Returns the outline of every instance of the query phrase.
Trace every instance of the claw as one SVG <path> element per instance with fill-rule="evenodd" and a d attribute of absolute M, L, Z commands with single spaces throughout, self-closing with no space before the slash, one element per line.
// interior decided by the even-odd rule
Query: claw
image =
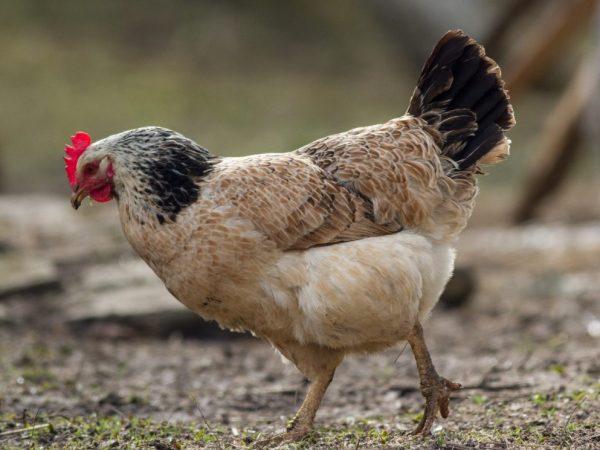
<path fill-rule="evenodd" d="M 432 383 L 432 385 L 421 389 L 426 401 L 424 414 L 419 424 L 411 434 L 415 435 L 421 434 L 425 436 L 430 433 L 438 408 L 442 418 L 447 418 L 449 414 L 449 407 L 450 393 L 461 388 L 460 384 L 445 379 L 441 377 L 437 377 Z"/>
<path fill-rule="evenodd" d="M 439 403 L 440 414 L 443 419 L 447 418 L 449 414 L 449 399 L 448 397 L 444 397 L 440 399 L 438 403 Z"/>
<path fill-rule="evenodd" d="M 284 444 L 287 444 L 301 441 L 303 439 L 311 432 L 310 428 L 306 428 L 293 428 L 288 431 L 270 437 L 260 441 L 255 444 L 254 448 L 260 449 L 267 448 L 274 448 Z"/>

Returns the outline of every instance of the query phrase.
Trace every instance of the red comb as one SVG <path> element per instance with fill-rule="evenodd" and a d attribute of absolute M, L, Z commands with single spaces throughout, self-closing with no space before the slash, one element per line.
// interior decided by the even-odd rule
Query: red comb
<path fill-rule="evenodd" d="M 81 155 L 91 143 L 91 137 L 86 133 L 80 131 L 70 138 L 73 145 L 66 145 L 65 150 L 66 156 L 63 158 L 66 164 L 65 168 L 68 179 L 72 188 L 76 183 L 76 178 L 75 174 L 78 160 Z"/>

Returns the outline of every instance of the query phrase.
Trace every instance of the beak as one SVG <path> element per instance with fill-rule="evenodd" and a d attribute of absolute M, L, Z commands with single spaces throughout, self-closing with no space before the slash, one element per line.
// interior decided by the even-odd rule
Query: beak
<path fill-rule="evenodd" d="M 89 193 L 87 189 L 84 187 L 80 187 L 77 185 L 74 186 L 74 191 L 71 197 L 71 203 L 72 207 L 76 210 L 80 207 L 81 203 L 85 197 L 87 197 Z"/>

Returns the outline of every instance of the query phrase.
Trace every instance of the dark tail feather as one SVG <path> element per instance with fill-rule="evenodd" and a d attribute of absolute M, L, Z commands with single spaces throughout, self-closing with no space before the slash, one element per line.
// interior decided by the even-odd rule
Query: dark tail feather
<path fill-rule="evenodd" d="M 508 155 L 510 142 L 503 133 L 514 126 L 515 121 L 508 94 L 504 88 L 500 70 L 495 61 L 485 55 L 484 48 L 461 30 L 452 30 L 445 34 L 438 43 L 425 64 L 410 102 L 407 113 L 424 119 L 440 131 L 444 140 L 442 153 L 455 161 L 460 171 L 474 167 L 479 163 L 488 164 L 498 162 Z"/>

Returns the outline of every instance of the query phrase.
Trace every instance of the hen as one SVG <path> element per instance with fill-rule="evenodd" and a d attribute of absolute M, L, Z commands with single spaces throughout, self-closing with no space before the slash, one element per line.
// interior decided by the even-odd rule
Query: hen
<path fill-rule="evenodd" d="M 129 130 L 92 143 L 88 135 L 79 131 L 66 150 L 67 173 L 73 190 L 72 204 L 76 209 L 87 195 L 100 202 L 117 199 L 124 234 L 137 253 L 147 262 L 177 299 L 204 318 L 232 330 L 248 330 L 269 342 L 311 381 L 306 397 L 286 433 L 274 437 L 271 443 L 299 440 L 311 430 L 315 415 L 336 368 L 347 354 L 378 351 L 406 340 L 414 352 L 426 409 L 415 433 L 428 433 L 438 412 L 447 417 L 450 392 L 461 386 L 437 375 L 426 346 L 421 325 L 437 301 L 453 270 L 454 244 L 472 212 L 481 164 L 496 163 L 508 155 L 510 141 L 503 134 L 516 123 L 497 64 L 485 55 L 483 47 L 459 30 L 450 31 L 442 37 L 424 66 L 405 116 L 383 123 L 324 137 L 293 152 L 232 158 L 219 158 L 183 135 L 157 126 Z"/>

